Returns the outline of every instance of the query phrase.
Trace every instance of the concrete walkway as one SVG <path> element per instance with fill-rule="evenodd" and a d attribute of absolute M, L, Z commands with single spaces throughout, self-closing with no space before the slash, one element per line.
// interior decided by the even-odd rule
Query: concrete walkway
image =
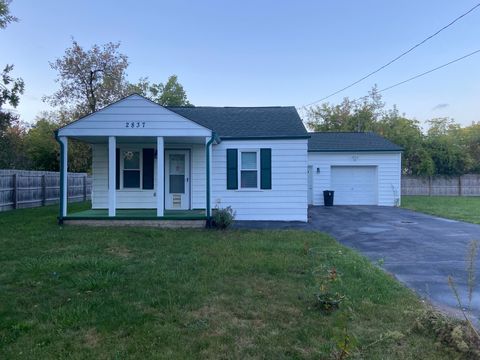
<path fill-rule="evenodd" d="M 456 301 L 447 282 L 447 276 L 453 275 L 463 299 L 467 305 L 467 283 L 466 258 L 469 242 L 473 239 L 480 240 L 480 225 L 472 224 L 440 218 L 399 208 L 368 206 L 335 206 L 333 207 L 311 207 L 309 211 L 309 223 L 291 222 L 237 222 L 235 226 L 239 228 L 293 229 L 316 230 L 330 234 L 343 244 L 357 250 L 373 261 L 382 261 L 385 269 L 416 292 L 447 312 L 458 315 Z M 478 286 L 475 290 L 472 302 L 472 313 L 480 317 L 480 262 L 477 257 L 476 282 Z"/>

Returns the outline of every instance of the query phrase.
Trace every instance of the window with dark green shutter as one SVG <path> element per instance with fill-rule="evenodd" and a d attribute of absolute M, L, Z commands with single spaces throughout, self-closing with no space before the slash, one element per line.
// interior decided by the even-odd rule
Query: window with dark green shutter
<path fill-rule="evenodd" d="M 261 173 L 260 177 L 261 189 L 271 189 L 272 187 L 272 180 L 271 157 L 271 149 L 269 148 L 262 148 L 260 151 L 260 157 Z"/>
<path fill-rule="evenodd" d="M 154 189 L 154 159 L 155 149 L 151 148 L 144 148 L 143 151 L 143 165 L 142 172 L 143 170 L 142 183 L 142 188 L 147 190 Z"/>
<path fill-rule="evenodd" d="M 236 149 L 227 149 L 227 189 L 238 189 L 238 150 Z"/>

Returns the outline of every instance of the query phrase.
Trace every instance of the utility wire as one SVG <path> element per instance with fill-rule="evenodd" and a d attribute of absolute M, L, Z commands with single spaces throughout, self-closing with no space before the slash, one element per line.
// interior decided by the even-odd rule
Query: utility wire
<path fill-rule="evenodd" d="M 416 79 L 448 66 L 452 64 L 467 58 L 474 55 L 478 53 L 480 53 L 480 49 L 477 50 L 472 52 L 449 62 L 432 69 L 416 75 L 407 79 L 394 84 L 382 89 L 377 92 L 381 93 Z M 354 103 L 360 101 L 360 100 L 368 98 L 368 96 L 364 96 L 350 101 Z"/>
<path fill-rule="evenodd" d="M 306 107 L 325 100 L 333 96 L 350 88 L 368 78 L 382 70 L 406 55 L 425 43 L 437 35 L 444 30 L 451 26 L 455 23 L 475 10 L 480 6 L 480 2 L 466 12 L 456 18 L 446 25 L 441 28 L 437 31 L 420 42 L 410 48 L 406 51 L 402 53 L 382 66 L 373 71 L 352 83 L 324 97 L 308 104 L 304 105 Z"/>

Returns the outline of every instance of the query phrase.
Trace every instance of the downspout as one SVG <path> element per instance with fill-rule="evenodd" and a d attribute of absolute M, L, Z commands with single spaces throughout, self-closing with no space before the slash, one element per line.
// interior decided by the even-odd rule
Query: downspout
<path fill-rule="evenodd" d="M 54 135 L 55 133 L 55 139 L 60 145 L 60 204 L 59 209 L 58 224 L 61 225 L 63 224 L 63 198 L 64 190 L 63 192 L 64 177 L 64 173 L 62 168 L 64 161 L 63 156 L 64 158 L 64 143 L 59 139 L 58 134 L 58 130 L 55 130 Z"/>
<path fill-rule="evenodd" d="M 212 134 L 211 139 L 207 142 L 206 147 L 206 199 L 206 203 L 207 221 L 206 226 L 209 227 L 211 226 L 211 214 L 210 193 L 210 147 L 215 140 L 216 136 L 215 132 L 212 132 Z"/>

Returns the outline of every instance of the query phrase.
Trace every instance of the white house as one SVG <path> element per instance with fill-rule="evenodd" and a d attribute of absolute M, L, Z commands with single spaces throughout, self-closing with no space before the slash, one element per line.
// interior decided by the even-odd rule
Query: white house
<path fill-rule="evenodd" d="M 308 221 L 308 204 L 322 205 L 322 190 L 333 189 L 339 204 L 362 204 L 393 205 L 398 203 L 400 194 L 400 164 L 401 148 L 374 134 L 352 133 L 348 135 L 337 133 L 334 146 L 327 145 L 333 135 L 327 135 L 329 141 L 323 141 L 323 133 L 308 133 L 294 107 L 163 107 L 139 95 L 134 94 L 74 122 L 58 130 L 56 136 L 61 146 L 61 200 L 59 221 L 145 220 L 149 221 L 174 220 L 208 220 L 214 207 L 222 208 L 230 206 L 236 211 L 236 220 L 265 220 Z M 68 138 L 72 138 L 92 144 L 93 168 L 92 209 L 70 214 L 67 208 Z M 349 136 L 346 143 L 342 137 Z"/>

